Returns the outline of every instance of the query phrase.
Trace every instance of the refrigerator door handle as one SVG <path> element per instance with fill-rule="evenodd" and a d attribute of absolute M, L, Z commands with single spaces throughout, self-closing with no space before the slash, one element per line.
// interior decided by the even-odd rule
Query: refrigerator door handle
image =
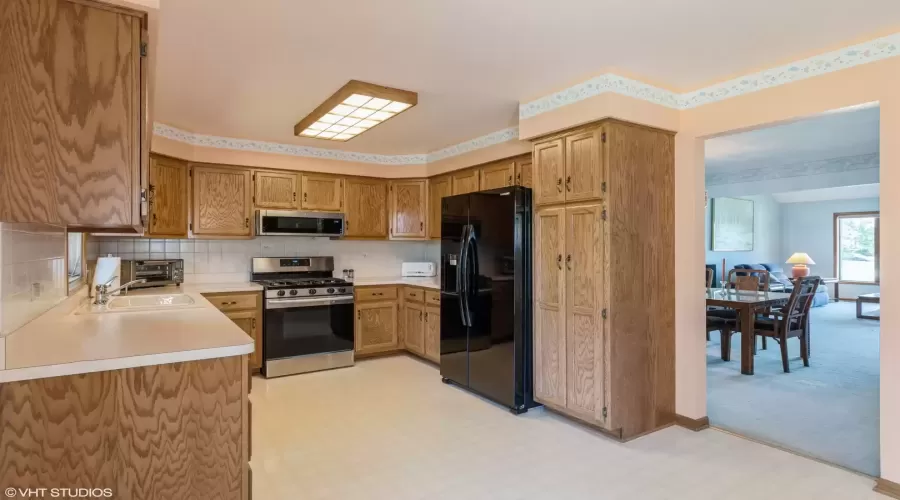
<path fill-rule="evenodd" d="M 479 271 L 477 245 L 477 241 L 474 226 L 470 224 L 467 239 L 467 259 L 471 261 L 471 267 L 468 261 L 466 265 L 466 285 L 467 293 L 466 304 L 469 326 L 473 326 L 473 316 L 470 304 L 470 298 L 477 303 L 477 296 L 479 288 Z"/>
<path fill-rule="evenodd" d="M 467 255 L 466 251 L 467 247 L 468 230 L 469 226 L 465 224 L 462 231 L 459 255 L 456 268 L 456 288 L 459 305 L 460 315 L 463 326 L 469 326 L 467 319 L 468 315 L 466 305 L 466 285 Z"/>

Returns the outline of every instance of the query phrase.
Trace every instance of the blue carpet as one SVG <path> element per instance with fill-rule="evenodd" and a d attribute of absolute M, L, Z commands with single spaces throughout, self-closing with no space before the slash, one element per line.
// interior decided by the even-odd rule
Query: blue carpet
<path fill-rule="evenodd" d="M 707 351 L 708 383 L 708 414 L 712 425 L 761 441 L 770 443 L 874 476 L 879 476 L 879 321 L 856 319 L 854 302 L 838 302 L 812 310 L 810 367 L 803 367 L 798 339 L 788 340 L 791 373 L 783 373 L 778 343 L 769 339 L 767 351 L 759 349 L 755 361 L 755 376 L 740 375 L 740 333 L 733 336 L 732 362 L 721 361 L 718 332 L 712 332 Z"/>

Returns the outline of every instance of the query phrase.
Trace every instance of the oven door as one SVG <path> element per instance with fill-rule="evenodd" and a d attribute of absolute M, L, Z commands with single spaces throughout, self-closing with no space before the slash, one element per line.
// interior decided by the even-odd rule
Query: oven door
<path fill-rule="evenodd" d="M 264 320 L 264 357 L 265 361 L 315 354 L 331 353 L 341 351 L 354 351 L 354 308 L 352 295 L 339 297 L 267 299 Z"/>

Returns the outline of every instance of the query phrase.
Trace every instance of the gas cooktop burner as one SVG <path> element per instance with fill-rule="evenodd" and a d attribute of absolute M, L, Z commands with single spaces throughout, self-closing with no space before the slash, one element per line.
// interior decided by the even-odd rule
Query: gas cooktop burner
<path fill-rule="evenodd" d="M 330 285 L 339 286 L 349 285 L 350 283 L 345 280 L 337 278 L 304 278 L 302 279 L 290 279 L 268 280 L 262 280 L 259 282 L 268 288 L 305 288 Z"/>

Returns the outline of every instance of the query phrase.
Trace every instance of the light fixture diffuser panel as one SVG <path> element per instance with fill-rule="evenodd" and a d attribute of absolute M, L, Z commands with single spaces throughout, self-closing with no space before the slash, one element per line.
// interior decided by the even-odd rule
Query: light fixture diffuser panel
<path fill-rule="evenodd" d="M 354 80 L 351 80 L 293 127 L 295 135 L 335 141 L 346 141 L 416 105 L 418 98 L 417 93 Z"/>

